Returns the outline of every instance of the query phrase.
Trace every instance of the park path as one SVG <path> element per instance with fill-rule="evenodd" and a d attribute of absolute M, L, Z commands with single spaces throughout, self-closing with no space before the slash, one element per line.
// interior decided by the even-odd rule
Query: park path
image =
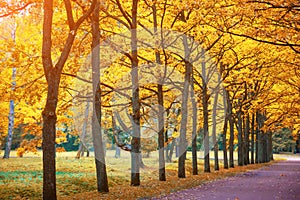
<path fill-rule="evenodd" d="M 300 156 L 283 161 L 281 161 L 267 167 L 252 171 L 239 175 L 207 183 L 190 189 L 179 191 L 163 197 L 152 199 L 175 200 L 181 199 L 190 200 L 229 200 L 300 200 Z"/>

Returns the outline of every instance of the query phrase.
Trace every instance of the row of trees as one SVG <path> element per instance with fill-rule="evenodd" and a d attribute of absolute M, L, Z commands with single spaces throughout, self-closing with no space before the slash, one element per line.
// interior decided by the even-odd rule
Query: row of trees
<path fill-rule="evenodd" d="M 3 80 L 1 91 L 4 102 L 0 108 L 7 117 L 7 99 L 15 101 L 14 123 L 1 123 L 1 133 L 6 133 L 7 125 L 24 124 L 24 132 L 36 136 L 30 143 L 39 146 L 42 139 L 44 180 L 43 191 L 44 199 L 56 199 L 55 158 L 55 144 L 58 138 L 64 136 L 61 132 L 62 126 L 74 127 L 74 134 L 79 134 L 76 124 L 79 120 L 76 115 L 86 116 L 86 102 L 92 102 L 92 131 L 97 175 L 98 191 L 108 192 L 106 169 L 101 129 L 105 125 L 100 114 L 107 113 L 111 116 L 110 127 L 115 123 L 125 131 L 131 133 L 131 186 L 140 185 L 140 158 L 141 139 L 145 133 L 156 136 L 159 154 L 159 180 L 166 181 L 165 161 L 170 155 L 168 150 L 164 151 L 167 143 L 172 146 L 173 138 L 178 138 L 179 148 L 178 177 L 184 178 L 187 144 L 192 142 L 193 162 L 193 174 L 197 174 L 197 137 L 200 129 L 203 139 L 205 159 L 204 172 L 210 172 L 209 135 L 212 135 L 215 153 L 215 170 L 219 169 L 217 133 L 223 132 L 224 168 L 234 167 L 234 143 L 238 144 L 238 165 L 260 162 L 266 162 L 272 159 L 272 135 L 274 131 L 286 127 L 294 131 L 294 135 L 298 134 L 299 126 L 299 47 L 298 37 L 299 6 L 297 1 L 246 1 L 242 0 L 197 2 L 199 1 L 138 0 L 74 1 L 58 1 L 46 0 L 42 2 L 2 3 L 1 16 L 10 18 L 3 18 L 3 27 L 1 57 L 1 76 Z M 11 71 L 15 67 L 16 75 L 12 80 Z M 16 87 L 12 88 L 10 82 L 16 82 Z M 43 22 L 40 16 L 42 10 L 44 15 Z"/>

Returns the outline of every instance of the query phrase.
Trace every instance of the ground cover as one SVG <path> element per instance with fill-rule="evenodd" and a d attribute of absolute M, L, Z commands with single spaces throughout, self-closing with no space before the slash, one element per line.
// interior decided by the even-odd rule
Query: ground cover
<path fill-rule="evenodd" d="M 183 179 L 177 178 L 177 164 L 176 160 L 172 163 L 166 164 L 167 174 L 167 182 L 162 182 L 158 181 L 157 164 L 158 166 L 158 158 L 155 153 L 151 154 L 150 158 L 144 158 L 143 160 L 147 167 L 141 170 L 141 187 L 130 187 L 130 155 L 125 153 L 122 154 L 121 158 L 114 158 L 114 151 L 108 151 L 106 159 L 107 161 L 107 170 L 110 189 L 110 193 L 106 194 L 100 194 L 96 192 L 95 168 L 94 157 L 75 159 L 76 152 L 66 152 L 57 154 L 57 189 L 59 199 L 129 199 L 133 199 L 157 196 L 158 195 L 165 195 L 175 191 L 196 186 L 205 182 L 214 180 L 234 175 L 243 172 L 256 169 L 269 164 L 264 164 L 250 165 L 242 167 L 236 167 L 228 170 L 224 170 L 221 162 L 221 170 L 216 172 L 212 170 L 212 173 L 203 173 L 203 161 L 199 158 L 199 175 L 193 176 L 192 171 L 191 156 L 188 152 L 188 159 L 186 164 L 187 178 Z M 1 199 L 42 199 L 42 162 L 41 153 L 34 154 L 30 154 L 22 158 L 14 157 L 14 151 L 11 159 L 0 159 L 0 195 Z M 213 159 L 211 165 L 213 170 Z M 199 156 L 201 159 L 201 151 Z"/>

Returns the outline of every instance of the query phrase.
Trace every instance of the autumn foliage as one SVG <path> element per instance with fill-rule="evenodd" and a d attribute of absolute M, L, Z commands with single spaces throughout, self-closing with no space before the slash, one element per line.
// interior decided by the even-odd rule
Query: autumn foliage
<path fill-rule="evenodd" d="M 125 145 L 129 145 L 133 153 L 142 153 L 144 157 L 151 156 L 152 152 L 160 151 L 159 163 L 164 166 L 165 161 L 171 162 L 175 159 L 176 147 L 179 152 L 179 177 L 185 178 L 185 156 L 187 148 L 207 151 L 205 158 L 204 171 L 210 172 L 209 151 L 214 148 L 216 157 L 222 143 L 227 168 L 234 165 L 233 151 L 238 151 L 238 165 L 266 162 L 272 160 L 273 147 L 271 138 L 283 133 L 291 134 L 292 140 L 299 140 L 300 124 L 300 80 L 299 55 L 300 51 L 299 24 L 300 18 L 299 1 L 295 0 L 225 0 L 202 1 L 176 0 L 103 0 L 97 1 L 63 0 L 55 0 L 48 11 L 53 11 L 53 21 L 47 21 L 43 16 L 45 8 L 42 1 L 10 1 L 0 0 L 0 97 L 0 146 L 4 149 L 11 119 L 9 119 L 11 101 L 14 106 L 13 135 L 19 130 L 20 141 L 17 146 L 17 156 L 22 157 L 28 152 L 37 152 L 42 149 L 42 141 L 52 130 L 54 134 L 49 149 L 56 148 L 56 152 L 64 152 L 65 148 L 60 145 L 70 142 L 70 134 L 75 138 L 80 150 L 94 150 L 92 134 L 94 118 L 92 113 L 96 112 L 104 144 L 99 146 L 111 149 L 116 148 L 116 136 Z M 99 46 L 100 52 L 98 56 L 100 60 L 98 80 L 99 86 L 95 91 L 95 63 L 90 61 L 96 57 L 93 53 Z M 95 111 L 95 95 L 101 108 Z M 198 156 L 194 154 L 194 168 Z M 292 142 L 291 148 L 295 149 L 296 142 Z M 100 11 L 95 14 L 95 8 Z M 222 139 L 216 139 L 222 134 Z"/>

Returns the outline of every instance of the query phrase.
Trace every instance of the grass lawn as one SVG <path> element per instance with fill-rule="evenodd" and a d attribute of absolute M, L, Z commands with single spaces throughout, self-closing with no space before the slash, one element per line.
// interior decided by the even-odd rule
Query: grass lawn
<path fill-rule="evenodd" d="M 192 176 L 191 157 L 190 151 L 187 156 L 186 166 L 187 178 L 183 179 L 177 178 L 177 159 L 174 159 L 174 162 L 166 164 L 167 172 L 167 182 L 162 182 L 158 181 L 158 174 L 157 170 L 158 164 L 158 157 L 155 153 L 151 154 L 150 158 L 143 158 L 146 168 L 141 170 L 141 187 L 130 187 L 130 154 L 126 152 L 122 152 L 121 158 L 114 158 L 114 151 L 107 151 L 106 162 L 107 160 L 107 171 L 110 189 L 110 193 L 106 194 L 100 194 L 96 191 L 95 166 L 93 157 L 88 158 L 84 157 L 80 159 L 75 159 L 76 152 L 69 152 L 57 153 L 57 190 L 59 199 L 135 199 L 143 197 L 150 197 L 160 195 L 164 195 L 178 190 L 195 186 L 205 182 L 221 178 L 261 167 L 268 164 L 249 165 L 242 167 L 236 167 L 225 171 L 221 162 L 221 170 L 216 173 L 213 169 L 213 159 L 211 162 L 211 167 L 212 173 L 203 173 L 203 159 L 198 159 L 199 175 Z M 14 157 L 16 152 L 11 152 L 12 159 L 0 159 L 0 199 L 42 199 L 42 164 L 41 151 L 36 154 L 27 154 L 22 158 Z M 204 156 L 199 151 L 199 157 Z"/>

